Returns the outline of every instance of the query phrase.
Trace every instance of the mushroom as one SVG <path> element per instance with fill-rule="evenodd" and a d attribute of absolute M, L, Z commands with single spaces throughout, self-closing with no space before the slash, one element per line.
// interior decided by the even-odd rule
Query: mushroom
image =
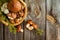
<path fill-rule="evenodd" d="M 20 20 L 21 19 L 15 19 L 15 21 L 17 24 Z"/>
<path fill-rule="evenodd" d="M 32 30 L 35 28 L 32 26 L 31 26 L 27 29 Z"/>
<path fill-rule="evenodd" d="M 31 21 L 33 20 L 28 20 L 26 26 L 26 28 L 30 29 L 28 30 L 38 29 L 38 26 L 33 22 Z"/>
<path fill-rule="evenodd" d="M 8 8 L 7 10 L 6 8 L 4 11 L 4 14 L 8 14 L 9 12 Z"/>
<path fill-rule="evenodd" d="M 28 22 L 26 25 L 26 28 L 29 28 L 30 26 L 30 24 Z"/>
<path fill-rule="evenodd" d="M 17 14 L 16 13 L 12 13 L 11 15 L 13 19 L 14 17 L 14 20 L 17 16 Z"/>
<path fill-rule="evenodd" d="M 7 8 L 7 2 L 5 3 L 1 6 L 1 11 L 5 13 L 3 14 L 8 14 L 9 12 L 9 10 Z"/>
<path fill-rule="evenodd" d="M 37 24 L 33 23 L 32 25 L 35 29 L 39 29 L 38 28 Z"/>
<path fill-rule="evenodd" d="M 32 20 L 29 20 L 26 22 L 32 25 L 33 24 Z"/>
<path fill-rule="evenodd" d="M 27 29 L 32 30 L 35 28 L 32 26 L 28 23 L 26 25 L 26 27 Z"/>
<path fill-rule="evenodd" d="M 21 25 L 18 25 L 17 28 L 17 32 L 23 32 L 23 28 L 22 30 Z"/>
<path fill-rule="evenodd" d="M 24 15 L 23 10 L 22 12 L 19 12 L 19 14 L 22 18 Z"/>
<path fill-rule="evenodd" d="M 16 13 L 8 13 L 7 15 L 9 19 L 13 20 L 14 19 L 17 17 Z"/>
<path fill-rule="evenodd" d="M 7 5 L 7 8 L 12 12 L 19 12 L 21 9 L 21 3 L 17 0 L 10 0 Z"/>
<path fill-rule="evenodd" d="M 7 15 L 9 19 L 14 19 L 11 17 L 11 13 L 8 13 Z"/>

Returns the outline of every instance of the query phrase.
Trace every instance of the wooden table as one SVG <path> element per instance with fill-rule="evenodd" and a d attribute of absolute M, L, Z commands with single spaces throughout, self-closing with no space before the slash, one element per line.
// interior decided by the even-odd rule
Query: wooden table
<path fill-rule="evenodd" d="M 57 25 L 53 25 L 48 21 L 46 19 L 46 15 L 49 14 L 50 11 L 53 15 L 55 15 L 58 20 L 59 23 L 60 21 L 59 19 L 60 15 L 60 0 L 23 0 L 26 2 L 28 9 L 28 15 L 24 22 L 21 24 L 23 29 L 25 30 L 23 31 L 25 32 L 21 33 L 20 32 L 15 35 L 9 32 L 9 31 L 8 27 L 6 27 L 2 24 L 0 22 L 0 40 L 60 40 L 60 28 L 58 27 L 55 26 Z M 37 35 L 35 30 L 30 31 L 25 28 L 26 21 L 30 19 L 34 21 L 32 22 L 35 22 L 39 27 L 39 28 L 43 30 L 43 35 L 39 36 L 40 35 Z M 52 12 L 51 10 L 52 8 Z"/>

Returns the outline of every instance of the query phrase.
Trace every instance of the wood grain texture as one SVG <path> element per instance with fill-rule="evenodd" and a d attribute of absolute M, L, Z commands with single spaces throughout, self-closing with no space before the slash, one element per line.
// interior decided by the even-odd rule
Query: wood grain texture
<path fill-rule="evenodd" d="M 0 40 L 3 40 L 3 24 L 0 23 Z"/>
<path fill-rule="evenodd" d="M 20 33 L 17 32 L 16 36 L 16 40 L 23 40 L 24 39 L 23 36 L 23 32 L 18 32 Z M 24 23 L 20 24 L 23 30 L 23 24 Z"/>
<path fill-rule="evenodd" d="M 46 30 L 47 28 L 46 37 L 47 35 L 46 40 L 57 40 L 57 30 L 56 26 L 53 25 L 49 22 L 47 22 L 47 26 Z"/>
<path fill-rule="evenodd" d="M 24 34 L 24 38 L 25 36 L 24 40 L 45 40 L 45 0 L 25 0 L 26 4 L 27 2 L 28 11 L 28 15 L 26 19 L 24 20 L 26 21 L 30 19 L 31 20 L 38 25 L 39 28 L 43 30 L 43 35 L 41 36 L 37 35 L 35 30 L 30 31 L 26 29 L 23 31 L 25 31 Z M 26 24 L 26 23 L 25 22 L 25 24 Z"/>
<path fill-rule="evenodd" d="M 30 40 L 30 31 L 26 29 L 26 25 L 25 27 L 26 23 L 24 20 L 23 26 L 24 28 L 23 37 L 24 35 L 23 40 Z"/>
<path fill-rule="evenodd" d="M 4 40 L 12 40 L 10 36 L 10 33 L 8 27 L 4 26 L 4 35 L 3 33 L 4 37 Z"/>
<path fill-rule="evenodd" d="M 47 30 L 46 33 L 46 39 L 49 40 L 60 40 L 59 38 L 60 34 L 59 36 L 60 32 L 59 33 L 60 28 L 58 27 L 57 29 L 57 25 L 59 25 L 60 21 L 60 9 L 59 5 L 60 7 L 59 3 L 60 5 L 60 0 L 47 0 L 47 14 L 51 14 L 54 16 L 55 16 L 55 17 L 57 20 L 58 24 L 51 24 L 51 23 L 47 21 L 46 24 L 47 25 L 46 30 Z M 51 10 L 52 8 L 52 12 Z M 49 12 L 50 12 L 51 13 L 49 13 Z"/>
<path fill-rule="evenodd" d="M 59 24 L 60 25 L 60 0 L 53 0 L 53 3 L 52 10 L 53 8 L 52 12 L 53 10 L 53 15 L 55 15 L 57 20 Z M 57 40 L 60 40 L 60 26 L 59 27 L 58 25 L 57 32 Z"/>
<path fill-rule="evenodd" d="M 19 33 L 14 34 L 10 32 L 9 31 L 8 27 L 5 27 L 5 29 L 4 33 L 5 31 L 4 35 L 4 37 L 5 35 L 4 40 L 23 40 L 23 33 L 19 32 Z M 22 26 L 23 29 L 23 24 L 21 24 Z"/>

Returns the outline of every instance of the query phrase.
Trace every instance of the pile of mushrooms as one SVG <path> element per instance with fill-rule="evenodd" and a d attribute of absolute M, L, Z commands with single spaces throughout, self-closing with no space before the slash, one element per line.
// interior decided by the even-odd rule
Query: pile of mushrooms
<path fill-rule="evenodd" d="M 11 23 L 14 23 L 12 24 L 20 22 L 23 18 L 24 14 L 24 6 L 17 0 L 11 0 L 13 1 L 9 1 L 7 5 L 8 10 L 10 11 L 7 15 Z"/>

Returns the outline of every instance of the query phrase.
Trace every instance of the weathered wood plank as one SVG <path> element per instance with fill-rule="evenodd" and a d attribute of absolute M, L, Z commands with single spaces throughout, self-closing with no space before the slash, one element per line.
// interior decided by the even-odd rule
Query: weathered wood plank
<path fill-rule="evenodd" d="M 3 40 L 3 24 L 0 23 L 0 40 Z"/>
<path fill-rule="evenodd" d="M 5 36 L 5 40 L 23 40 L 23 33 L 20 32 L 15 34 L 9 32 L 9 31 L 8 27 L 5 27 L 5 31 L 4 36 Z M 23 26 L 22 25 L 22 27 L 23 27 Z"/>
<path fill-rule="evenodd" d="M 46 32 L 47 39 L 45 40 L 57 40 L 57 30 L 56 26 L 52 25 L 51 23 L 47 22 L 47 29 L 46 27 L 47 30 L 47 34 Z"/>
<path fill-rule="evenodd" d="M 24 27 L 23 25 L 24 29 L 23 37 L 24 35 L 23 40 L 30 40 L 30 31 L 26 29 L 25 24 L 26 26 L 26 22 L 24 20 Z"/>
<path fill-rule="evenodd" d="M 23 40 L 23 32 L 17 32 L 16 36 L 16 40 Z M 21 25 L 22 29 L 23 27 L 23 22 Z"/>
<path fill-rule="evenodd" d="M 4 26 L 4 40 L 12 40 L 10 36 L 10 33 L 8 27 Z"/>
<path fill-rule="evenodd" d="M 59 6 L 60 0 L 47 0 L 47 13 L 48 15 L 50 10 L 53 15 L 54 16 L 55 16 L 59 23 L 60 20 L 59 17 L 60 19 L 60 6 L 59 8 L 60 4 Z M 59 26 L 57 29 L 56 25 L 54 25 L 47 21 L 47 22 L 46 26 L 47 24 L 46 30 L 47 28 L 46 35 L 46 39 L 49 40 L 59 40 L 59 36 L 58 35 L 60 34 L 59 31 Z M 52 12 L 51 10 L 52 7 Z"/>
<path fill-rule="evenodd" d="M 53 4 L 52 9 L 53 7 L 53 13 L 56 17 L 56 18 L 59 23 L 59 26 L 60 24 L 60 0 L 53 0 Z M 57 28 L 57 40 L 60 40 L 60 26 Z"/>
<path fill-rule="evenodd" d="M 43 31 L 43 35 L 41 36 L 37 35 L 35 31 L 36 30 L 28 31 L 27 29 L 23 30 L 25 31 L 24 34 L 24 38 L 25 36 L 24 40 L 45 40 L 45 0 L 25 0 L 26 4 L 27 2 L 28 10 L 28 15 L 25 21 L 26 21 L 30 19 L 38 25 L 38 27 L 42 29 Z M 24 24 L 26 24 L 25 22 Z"/>

